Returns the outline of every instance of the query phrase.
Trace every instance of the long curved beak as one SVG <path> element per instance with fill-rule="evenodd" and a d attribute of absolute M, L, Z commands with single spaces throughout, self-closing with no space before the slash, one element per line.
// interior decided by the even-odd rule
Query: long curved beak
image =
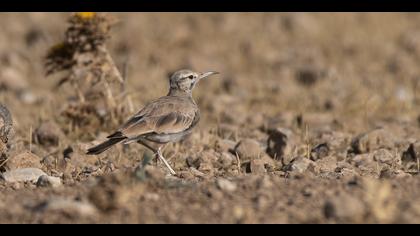
<path fill-rule="evenodd" d="M 210 71 L 208 72 L 204 72 L 200 74 L 198 78 L 199 80 L 203 79 L 212 75 L 219 74 L 221 73 L 214 71 Z"/>

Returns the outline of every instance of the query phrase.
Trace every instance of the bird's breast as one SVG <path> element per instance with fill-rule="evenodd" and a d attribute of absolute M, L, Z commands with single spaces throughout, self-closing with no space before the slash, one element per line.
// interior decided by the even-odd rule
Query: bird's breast
<path fill-rule="evenodd" d="M 180 132 L 174 133 L 150 133 L 144 136 L 144 138 L 148 140 L 153 142 L 160 143 L 176 142 L 180 141 L 192 132 L 194 127 L 197 125 L 200 119 L 200 114 L 198 108 L 195 114 L 194 118 L 190 126 L 188 127 L 184 130 Z"/>

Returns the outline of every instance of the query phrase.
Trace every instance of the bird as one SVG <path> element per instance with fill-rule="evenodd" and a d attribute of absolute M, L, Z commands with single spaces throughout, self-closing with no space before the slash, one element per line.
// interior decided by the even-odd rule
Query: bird
<path fill-rule="evenodd" d="M 176 175 L 176 173 L 163 156 L 161 150 L 167 143 L 181 141 L 185 136 L 189 135 L 200 120 L 200 112 L 198 107 L 192 96 L 192 91 L 200 80 L 219 73 L 215 71 L 197 72 L 187 69 L 183 69 L 175 72 L 169 77 L 169 91 L 167 95 L 151 101 L 145 105 L 142 109 L 132 116 L 115 131 L 111 135 L 107 136 L 107 140 L 87 150 L 87 155 L 97 155 L 107 150 L 114 145 L 120 143 L 127 144 L 136 142 L 150 149 L 166 166 L 172 175 Z"/>

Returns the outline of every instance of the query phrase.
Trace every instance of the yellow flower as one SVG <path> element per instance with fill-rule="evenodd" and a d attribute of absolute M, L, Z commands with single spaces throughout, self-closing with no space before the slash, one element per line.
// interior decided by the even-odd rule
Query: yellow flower
<path fill-rule="evenodd" d="M 95 12 L 80 12 L 76 13 L 76 16 L 80 17 L 80 18 L 88 20 L 93 18 L 97 15 L 96 14 Z"/>
<path fill-rule="evenodd" d="M 49 49 L 49 53 L 53 53 L 63 49 L 66 45 L 64 44 L 66 43 L 60 42 L 62 43 L 58 43 L 54 45 Z"/>

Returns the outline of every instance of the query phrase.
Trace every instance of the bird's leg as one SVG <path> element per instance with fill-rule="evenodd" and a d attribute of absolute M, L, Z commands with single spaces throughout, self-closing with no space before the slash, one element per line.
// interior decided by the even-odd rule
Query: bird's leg
<path fill-rule="evenodd" d="M 171 173 L 172 175 L 176 175 L 176 173 L 169 164 L 163 156 L 161 152 L 161 150 L 162 146 L 160 146 L 157 150 L 157 154 L 158 156 L 164 163 Z"/>
<path fill-rule="evenodd" d="M 157 155 L 157 149 L 154 148 L 148 144 L 145 140 L 141 139 L 140 139 L 136 141 L 140 144 L 141 144 L 150 150 L 155 154 L 153 155 Z M 157 164 L 157 161 L 155 163 L 157 167 L 158 162 Z M 159 158 L 155 158 L 156 161 Z"/>
<path fill-rule="evenodd" d="M 163 156 L 161 152 L 162 145 L 161 147 L 160 145 L 158 149 L 156 149 L 154 148 L 148 144 L 147 143 L 145 140 L 141 139 L 140 138 L 137 142 L 143 145 L 148 148 L 161 160 L 162 160 L 171 173 L 173 175 L 177 174 L 176 173 L 171 167 L 164 157 Z M 156 159 L 157 161 L 157 158 Z"/>

